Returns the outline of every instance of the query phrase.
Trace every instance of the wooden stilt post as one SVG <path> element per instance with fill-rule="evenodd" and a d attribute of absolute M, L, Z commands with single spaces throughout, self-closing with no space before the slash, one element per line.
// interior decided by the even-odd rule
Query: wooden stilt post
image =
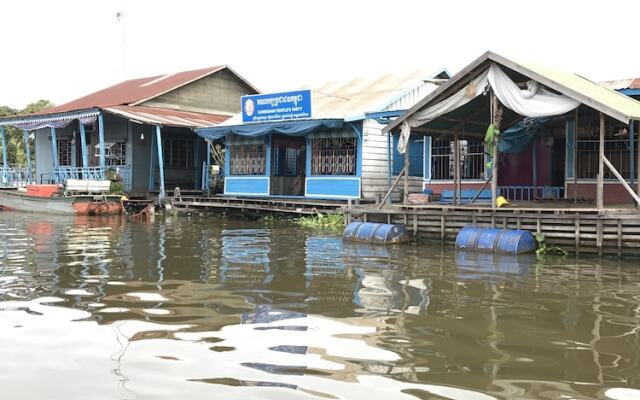
<path fill-rule="evenodd" d="M 404 156 L 404 169 L 405 173 L 404 178 L 404 206 L 408 206 L 409 190 L 409 184 L 408 179 L 410 162 L 409 157 L 409 145 L 407 145 Z"/>
<path fill-rule="evenodd" d="M 6 141 L 5 134 L 5 130 L 4 126 L 0 126 L 0 134 L 2 145 L 2 160 L 3 164 L 2 169 L 2 183 L 8 183 L 7 168 L 8 168 L 7 153 Z"/>
<path fill-rule="evenodd" d="M 538 184 L 537 173 L 537 138 L 534 138 L 533 142 L 532 153 L 532 175 L 533 191 L 530 201 L 535 201 L 537 197 Z"/>
<path fill-rule="evenodd" d="M 635 184 L 635 159 L 634 155 L 635 151 L 635 136 L 634 123 L 635 122 L 631 121 L 628 126 L 629 136 L 629 162 L 630 180 L 630 184 L 632 188 Z"/>
<path fill-rule="evenodd" d="M 159 193 L 158 199 L 160 204 L 163 205 L 165 200 L 166 194 L 165 190 L 164 167 L 164 162 L 162 141 L 161 132 L 161 126 L 156 124 L 155 129 L 156 142 L 158 159 L 159 175 L 160 184 Z"/>
<path fill-rule="evenodd" d="M 31 153 L 29 135 L 29 131 L 25 130 L 24 132 L 23 130 L 23 138 L 24 142 L 26 159 L 27 163 L 27 172 L 28 176 L 27 181 L 29 183 L 33 182 L 33 175 L 31 157 Z"/>
<path fill-rule="evenodd" d="M 50 128 L 51 136 L 52 151 L 53 163 L 53 179 L 54 183 L 60 183 L 59 174 L 58 168 L 59 164 L 58 152 L 57 145 L 56 128 L 52 127 Z"/>
<path fill-rule="evenodd" d="M 493 140 L 493 156 L 492 165 L 491 188 L 491 192 L 492 210 L 496 210 L 497 207 L 496 202 L 497 196 L 498 174 L 498 138 L 496 135 Z M 495 93 L 491 90 L 491 98 L 492 122 L 497 130 L 501 129 L 500 128 L 500 118 L 501 120 L 499 109 L 500 105 Z"/>
<path fill-rule="evenodd" d="M 104 175 L 106 171 L 106 159 L 105 140 L 104 117 L 101 112 L 98 116 L 98 123 L 99 145 L 99 162 L 103 180 L 105 177 Z"/>
<path fill-rule="evenodd" d="M 79 122 L 79 131 L 81 148 L 82 162 L 82 167 L 84 168 L 88 168 L 89 166 L 89 157 L 87 145 L 86 140 L 86 133 L 84 124 L 80 120 Z"/>
<path fill-rule="evenodd" d="M 460 157 L 459 140 L 458 133 L 457 130 L 454 134 L 454 205 L 461 205 L 461 195 L 460 172 Z"/>
<path fill-rule="evenodd" d="M 637 192 L 639 196 L 640 194 L 640 132 L 636 135 L 637 139 L 636 141 L 637 157 L 637 163 L 636 161 L 637 172 L 636 176 Z M 635 131 L 635 127 L 636 123 L 635 121 L 631 121 L 631 125 L 634 129 L 633 130 Z M 633 157 L 633 154 L 630 155 Z M 638 206 L 640 207 L 640 203 Z"/>
<path fill-rule="evenodd" d="M 604 114 L 600 112 L 600 120 L 599 143 L 599 158 L 598 162 L 599 168 L 597 183 L 597 209 L 599 213 L 602 213 L 604 209 L 603 195 L 604 179 L 604 147 L 605 125 L 605 121 Z"/>

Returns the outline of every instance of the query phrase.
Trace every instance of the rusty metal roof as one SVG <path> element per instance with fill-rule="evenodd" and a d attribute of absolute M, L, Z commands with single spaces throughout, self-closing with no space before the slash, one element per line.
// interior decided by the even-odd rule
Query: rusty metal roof
<path fill-rule="evenodd" d="M 128 80 L 67 103 L 35 113 L 7 118 L 0 118 L 0 125 L 8 125 L 21 123 L 46 122 L 76 119 L 77 113 L 96 112 L 100 109 L 113 114 L 122 116 L 138 122 L 171 126 L 196 128 L 213 126 L 228 119 L 229 115 L 184 111 L 155 107 L 145 107 L 137 105 L 203 78 L 222 70 L 228 70 L 255 91 L 260 92 L 256 88 L 229 67 L 225 65 L 164 75 Z"/>
<path fill-rule="evenodd" d="M 151 107 L 117 105 L 103 108 L 107 112 L 124 117 L 133 121 L 147 124 L 180 127 L 198 128 L 214 126 L 230 118 L 229 116 L 173 110 Z"/>
<path fill-rule="evenodd" d="M 226 68 L 226 66 L 217 66 L 213 67 L 195 70 L 128 80 L 64 104 L 42 111 L 36 114 L 46 114 L 59 113 L 92 108 L 103 108 L 118 105 L 134 105 L 154 98 L 192 82 L 205 77 Z"/>

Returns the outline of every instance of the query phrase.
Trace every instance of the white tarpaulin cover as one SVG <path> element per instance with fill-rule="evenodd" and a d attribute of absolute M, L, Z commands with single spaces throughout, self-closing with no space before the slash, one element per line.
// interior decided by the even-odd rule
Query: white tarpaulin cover
<path fill-rule="evenodd" d="M 527 89 L 521 90 L 502 70 L 497 64 L 492 63 L 490 67 L 469 83 L 466 87 L 443 101 L 425 109 L 417 112 L 403 122 L 398 147 L 399 153 L 404 154 L 406 150 L 410 134 L 411 128 L 420 126 L 463 106 L 484 92 L 490 86 L 501 103 L 518 114 L 528 117 L 547 117 L 563 114 L 577 107 L 580 103 L 564 95 L 559 95 L 546 90 L 537 82 L 532 80 L 527 83 Z"/>

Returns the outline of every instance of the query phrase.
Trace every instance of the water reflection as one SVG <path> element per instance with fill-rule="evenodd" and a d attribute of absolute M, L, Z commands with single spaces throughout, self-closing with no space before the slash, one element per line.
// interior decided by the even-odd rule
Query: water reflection
<path fill-rule="evenodd" d="M 457 252 L 429 245 L 383 247 L 343 243 L 338 234 L 301 230 L 288 225 L 265 225 L 194 217 L 166 217 L 151 223 L 131 223 L 118 219 L 41 218 L 0 212 L 0 383 L 13 398 L 310 398 L 546 398 L 600 398 L 623 399 L 640 386 L 639 326 L 640 318 L 640 273 L 635 262 L 570 258 L 539 261 L 532 257 L 513 257 Z"/>

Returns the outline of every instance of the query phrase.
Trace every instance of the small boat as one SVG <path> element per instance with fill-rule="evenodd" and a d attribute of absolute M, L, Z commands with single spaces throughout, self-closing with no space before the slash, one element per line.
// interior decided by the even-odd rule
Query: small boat
<path fill-rule="evenodd" d="M 80 215 L 110 215 L 121 214 L 123 209 L 120 195 L 109 195 L 103 190 L 105 185 L 102 181 L 77 181 L 72 183 L 70 179 L 64 190 L 56 185 L 28 185 L 26 191 L 14 190 L 0 190 L 0 210 L 42 213 Z"/>
<path fill-rule="evenodd" d="M 154 200 L 122 200 L 123 207 L 126 214 L 131 217 L 139 217 L 148 216 L 153 213 L 154 207 Z"/>

